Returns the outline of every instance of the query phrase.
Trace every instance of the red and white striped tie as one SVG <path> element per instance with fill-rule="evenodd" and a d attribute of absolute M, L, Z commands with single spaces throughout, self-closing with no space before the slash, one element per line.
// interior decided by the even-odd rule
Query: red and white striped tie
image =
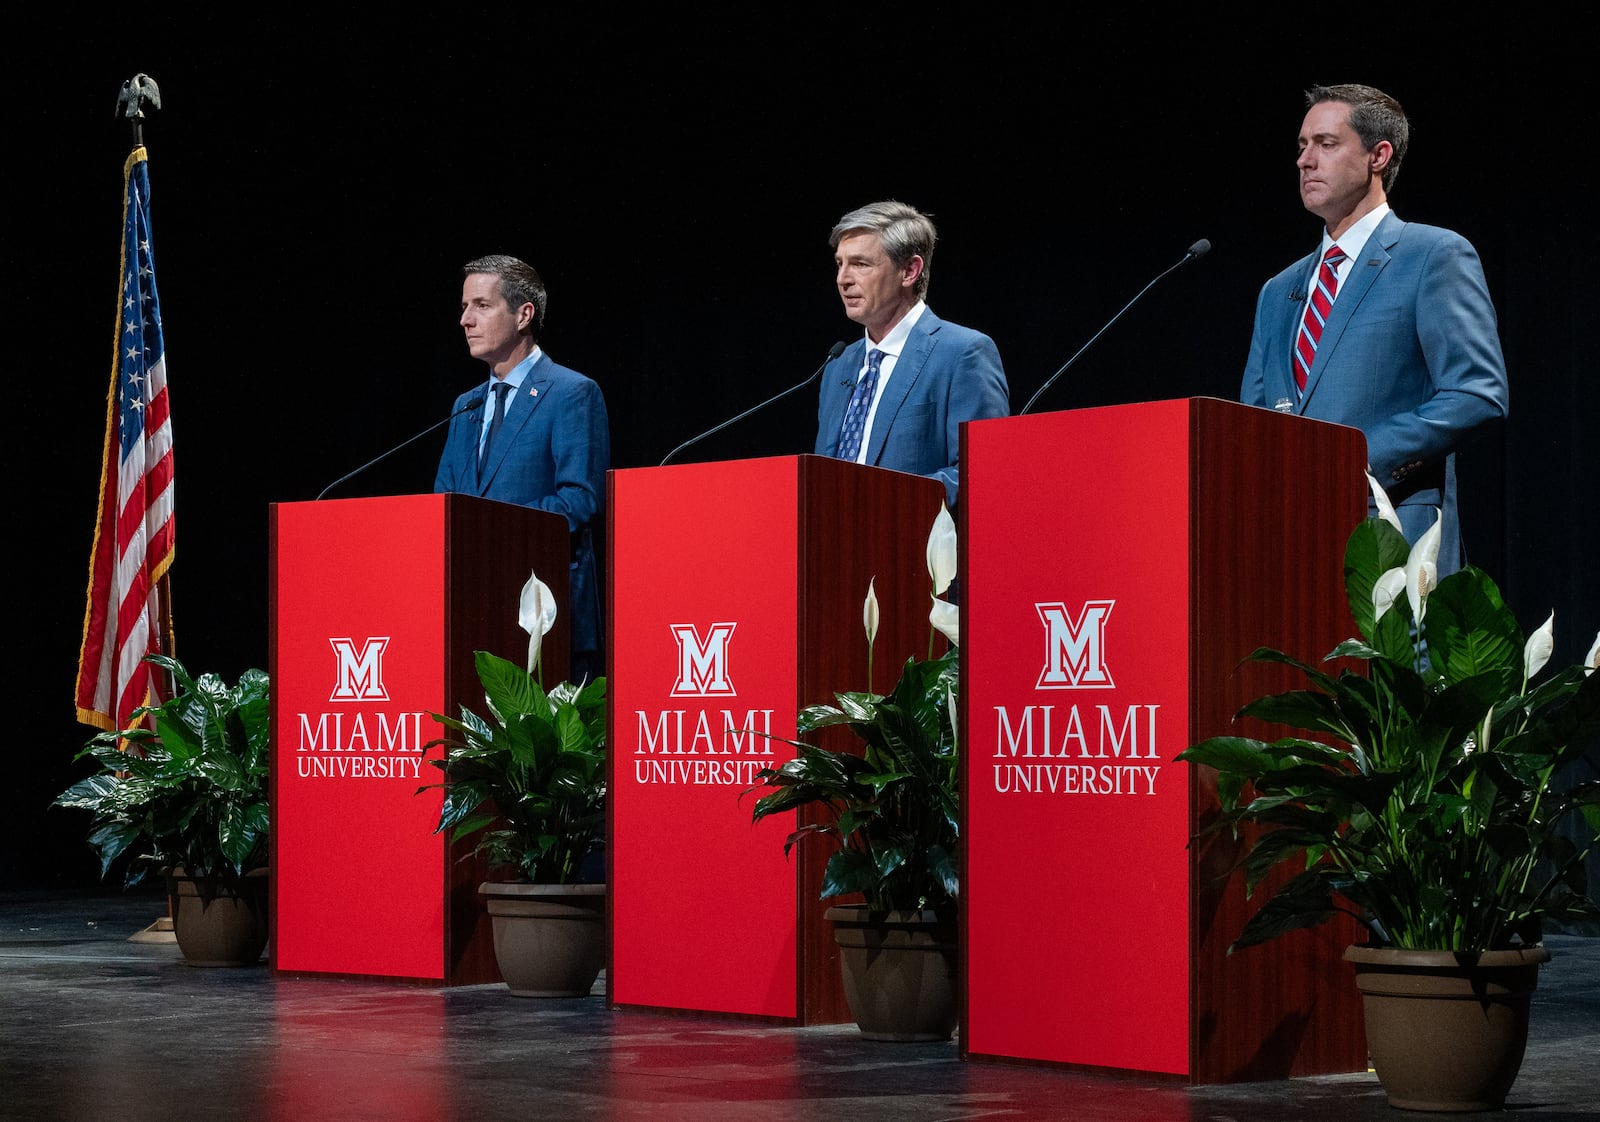
<path fill-rule="evenodd" d="M 1336 295 L 1338 286 L 1336 269 L 1346 256 L 1336 244 L 1329 247 L 1320 265 L 1315 286 L 1309 299 L 1296 344 L 1293 359 L 1295 381 L 1299 392 L 1304 393 L 1315 354 L 1322 332 Z"/>

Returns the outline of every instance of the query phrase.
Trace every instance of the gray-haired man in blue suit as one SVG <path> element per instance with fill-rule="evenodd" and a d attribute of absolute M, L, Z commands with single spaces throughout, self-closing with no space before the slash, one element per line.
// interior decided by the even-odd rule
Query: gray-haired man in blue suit
<path fill-rule="evenodd" d="M 609 463 L 609 432 L 606 406 L 599 386 L 589 378 L 553 362 L 537 343 L 546 318 L 547 292 L 536 270 L 517 258 L 491 254 L 465 264 L 460 323 L 471 355 L 489 365 L 489 380 L 462 394 L 456 401 L 433 491 L 465 493 L 553 512 L 565 516 L 573 538 L 570 575 L 571 673 L 574 681 L 603 674 L 600 622 L 600 591 L 592 529 L 600 515 Z M 483 398 L 482 408 L 462 413 L 475 398 Z"/>
<path fill-rule="evenodd" d="M 1366 85 L 1338 85 L 1308 90 L 1297 163 L 1302 203 L 1326 225 L 1319 249 L 1268 281 L 1260 292 L 1240 400 L 1359 428 L 1367 437 L 1369 468 L 1393 501 L 1408 539 L 1414 542 L 1437 520 L 1443 520 L 1438 570 L 1442 577 L 1464 562 L 1457 511 L 1455 452 L 1465 441 L 1508 412 L 1508 384 L 1493 308 L 1478 255 L 1465 238 L 1445 229 L 1400 221 L 1386 203 L 1408 143 L 1409 123 L 1395 99 Z M 1303 482 L 1305 496 L 1315 495 L 1316 480 Z"/>
<path fill-rule="evenodd" d="M 1008 388 L 996 346 L 987 335 L 940 319 L 925 304 L 936 231 L 930 219 L 909 205 L 891 200 L 867 205 L 842 216 L 829 238 L 835 250 L 836 282 L 847 317 L 864 328 L 864 336 L 823 369 L 815 453 L 941 479 L 952 509 L 958 494 L 959 424 L 968 420 L 1006 416 L 1009 412 Z"/>

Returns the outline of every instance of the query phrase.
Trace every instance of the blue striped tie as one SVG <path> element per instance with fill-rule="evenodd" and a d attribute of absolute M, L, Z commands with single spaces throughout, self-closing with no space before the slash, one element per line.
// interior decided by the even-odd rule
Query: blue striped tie
<path fill-rule="evenodd" d="M 838 459 L 853 461 L 858 458 L 862 445 L 866 422 L 874 396 L 881 363 L 884 357 L 884 351 L 875 349 L 870 352 L 867 371 L 858 381 L 849 403 L 841 433 L 837 454 Z"/>

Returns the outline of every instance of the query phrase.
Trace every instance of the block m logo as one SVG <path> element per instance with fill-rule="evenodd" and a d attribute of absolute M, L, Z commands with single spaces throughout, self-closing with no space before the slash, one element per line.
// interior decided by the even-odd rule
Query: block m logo
<path fill-rule="evenodd" d="M 1113 688 L 1114 684 L 1104 660 L 1106 622 L 1115 604 L 1114 600 L 1085 601 L 1076 620 L 1070 619 L 1064 603 L 1036 603 L 1035 607 L 1045 630 L 1046 648 L 1044 667 L 1037 684 L 1038 689 L 1066 689 Z"/>
<path fill-rule="evenodd" d="M 682 624 L 670 625 L 679 651 L 677 676 L 671 691 L 671 696 L 735 696 L 736 692 L 728 676 L 728 646 L 736 625 L 730 622 L 712 624 L 703 641 L 694 625 Z"/>
<path fill-rule="evenodd" d="M 336 683 L 330 701 L 388 701 L 389 696 L 383 683 L 382 656 L 390 637 L 367 638 L 359 652 L 351 638 L 329 638 L 337 660 Z"/>

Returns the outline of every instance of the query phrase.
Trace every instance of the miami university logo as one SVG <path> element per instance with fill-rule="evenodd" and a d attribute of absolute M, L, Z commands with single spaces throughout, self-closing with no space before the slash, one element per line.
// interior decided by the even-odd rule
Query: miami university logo
<path fill-rule="evenodd" d="M 737 624 L 725 622 L 712 624 L 704 640 L 692 624 L 670 624 L 678 648 L 677 675 L 671 692 L 671 696 L 736 696 L 736 691 L 728 676 L 728 645 Z"/>
<path fill-rule="evenodd" d="M 1106 622 L 1115 604 L 1115 600 L 1093 600 L 1084 603 L 1075 620 L 1070 617 L 1064 603 L 1036 603 L 1036 609 L 1044 628 L 1046 648 L 1044 666 L 1037 684 L 1037 689 L 1070 689 L 1113 688 L 1114 684 L 1104 660 Z"/>
<path fill-rule="evenodd" d="M 383 682 L 382 669 L 382 655 L 391 637 L 367 638 L 359 651 L 351 638 L 330 638 L 337 662 L 335 687 L 330 697 L 330 701 L 389 701 L 389 696 Z"/>

